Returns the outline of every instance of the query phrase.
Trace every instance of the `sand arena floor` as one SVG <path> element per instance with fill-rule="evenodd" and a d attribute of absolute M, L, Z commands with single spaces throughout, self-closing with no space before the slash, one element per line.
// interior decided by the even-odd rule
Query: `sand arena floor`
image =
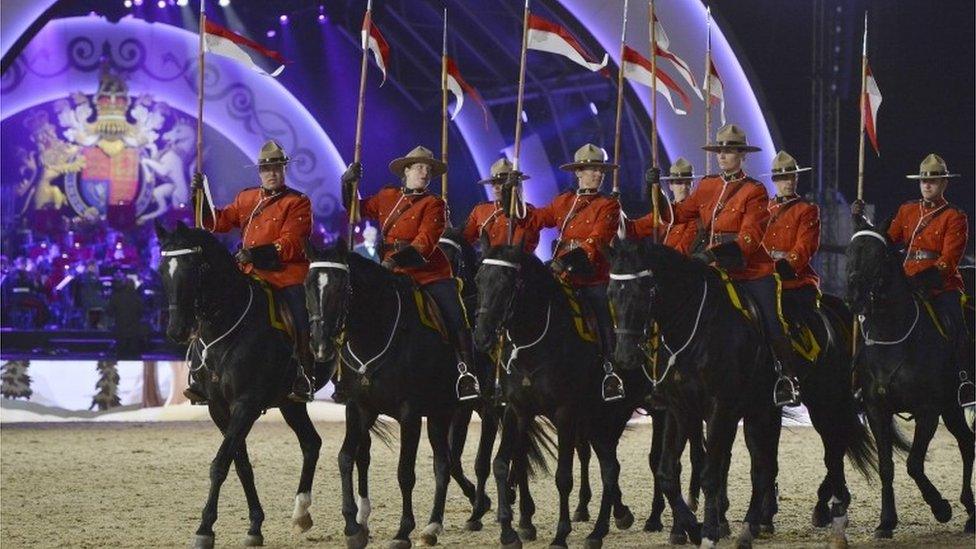
<path fill-rule="evenodd" d="M 197 526 L 208 487 L 208 465 L 220 441 L 216 428 L 204 422 L 147 424 L 76 424 L 4 425 L 0 432 L 0 543 L 5 547 L 187 547 Z M 335 422 L 316 424 L 325 442 L 313 490 L 312 529 L 301 536 L 290 531 L 290 516 L 300 468 L 300 454 L 296 439 L 283 423 L 261 422 L 254 429 L 247 443 L 266 516 L 263 531 L 268 547 L 344 547 L 340 509 L 340 488 L 335 462 L 344 426 Z M 871 536 L 879 517 L 880 482 L 870 483 L 848 471 L 853 498 L 848 535 L 853 547 L 915 548 L 920 547 L 974 547 L 974 536 L 961 534 L 966 515 L 958 501 L 962 467 L 955 441 L 941 428 L 930 447 L 927 473 L 953 506 L 954 517 L 948 524 L 937 524 L 905 471 L 904 460 L 896 460 L 895 490 L 900 522 L 893 541 L 875 542 Z M 812 528 L 809 521 L 815 490 L 823 474 L 820 442 L 812 428 L 784 429 L 780 455 L 780 507 L 774 537 L 757 540 L 757 547 L 823 547 L 826 531 Z M 612 530 L 604 545 L 610 549 L 667 546 L 667 533 L 648 534 L 639 530 L 650 508 L 651 478 L 645 462 L 651 427 L 640 424 L 625 434 L 620 450 L 624 499 L 637 516 L 631 531 Z M 396 481 L 396 452 L 374 443 L 371 473 L 371 545 L 385 547 L 397 528 L 401 500 Z M 489 513 L 482 532 L 472 533 L 461 530 L 470 506 L 455 484 L 449 488 L 443 547 L 491 547 L 497 544 L 498 529 Z M 246 504 L 236 475 L 231 473 L 222 491 L 216 533 L 217 546 L 239 546 L 247 529 Z M 541 477 L 533 480 L 539 540 L 526 547 L 545 547 L 555 530 L 556 492 L 551 478 Z M 412 539 L 416 545 L 430 509 L 433 486 L 430 452 L 423 437 L 420 448 L 415 505 L 418 527 Z M 748 494 L 748 459 L 741 439 L 735 449 L 729 489 L 733 530 L 744 512 Z M 579 547 L 591 525 L 575 523 L 569 544 Z M 474 424 L 464 459 L 470 475 L 478 426 Z M 600 478 L 594 457 L 592 479 Z M 597 505 L 591 502 L 590 511 L 595 517 Z M 596 503 L 600 488 L 594 485 Z M 665 511 L 666 526 L 671 514 Z"/>

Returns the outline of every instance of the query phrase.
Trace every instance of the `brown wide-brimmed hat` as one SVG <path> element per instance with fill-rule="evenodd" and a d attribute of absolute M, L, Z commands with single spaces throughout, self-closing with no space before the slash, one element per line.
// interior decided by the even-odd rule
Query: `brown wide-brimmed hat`
<path fill-rule="evenodd" d="M 507 179 L 508 174 L 513 170 L 513 164 L 506 158 L 500 158 L 491 165 L 490 170 L 490 177 L 486 179 L 479 181 L 479 184 L 487 184 L 504 183 Z M 524 181 L 530 178 L 530 177 L 522 173 L 520 180 Z"/>
<path fill-rule="evenodd" d="M 702 149 L 711 152 L 718 152 L 729 149 L 744 152 L 753 152 L 762 151 L 759 147 L 748 145 L 745 132 L 735 124 L 727 124 L 719 129 L 716 136 L 716 141 L 702 147 Z"/>
<path fill-rule="evenodd" d="M 617 169 L 618 165 L 609 162 L 607 153 L 604 149 L 588 143 L 577 150 L 574 156 L 574 162 L 568 163 L 560 166 L 560 170 L 571 171 L 582 169 L 593 168 L 605 170 Z"/>
<path fill-rule="evenodd" d="M 259 151 L 257 163 L 248 167 L 258 167 L 274 165 L 286 165 L 290 160 L 283 148 L 279 143 L 274 140 L 267 140 Z"/>
<path fill-rule="evenodd" d="M 417 146 L 403 157 L 398 158 L 392 161 L 389 165 L 391 172 L 398 177 L 402 177 L 405 169 L 409 166 L 418 163 L 423 163 L 429 165 L 431 169 L 430 177 L 433 178 L 442 175 L 447 172 L 447 164 L 435 158 L 432 151 L 422 146 Z"/>
<path fill-rule="evenodd" d="M 948 173 L 948 168 L 943 158 L 936 154 L 932 153 L 925 157 L 920 164 L 919 173 L 916 175 L 912 174 L 905 176 L 910 179 L 929 179 L 952 178 L 958 177 L 961 175 Z"/>
<path fill-rule="evenodd" d="M 797 162 L 791 155 L 784 151 L 781 151 L 774 157 L 771 168 L 771 172 L 767 174 L 763 174 L 763 176 L 770 176 L 774 177 L 797 174 L 798 173 L 812 170 L 812 167 L 799 167 Z"/>
<path fill-rule="evenodd" d="M 669 169 L 669 175 L 660 178 L 661 181 L 681 181 L 694 179 L 696 176 L 694 172 L 692 164 L 686 159 L 682 157 L 678 157 L 671 165 Z"/>

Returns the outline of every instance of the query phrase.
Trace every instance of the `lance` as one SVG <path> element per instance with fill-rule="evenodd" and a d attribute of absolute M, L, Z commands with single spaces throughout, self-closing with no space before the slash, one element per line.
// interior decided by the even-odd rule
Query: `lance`
<path fill-rule="evenodd" d="M 446 165 L 448 161 L 448 100 L 447 96 L 448 92 L 447 83 L 447 9 L 445 6 L 444 11 L 442 46 L 441 89 L 442 94 L 441 107 L 441 161 Z M 445 214 L 447 226 L 451 226 L 448 191 L 448 178 L 446 170 L 441 176 L 441 197 L 445 204 Z"/>
<path fill-rule="evenodd" d="M 705 130 L 705 143 L 709 142 L 711 138 L 711 58 L 711 52 L 710 29 L 711 25 L 710 6 L 706 8 L 706 43 L 705 66 L 705 116 L 704 120 Z M 706 152 L 705 167 L 705 174 L 711 174 L 711 162 L 712 158 L 710 153 Z"/>
<path fill-rule="evenodd" d="M 372 27 L 371 12 L 372 0 L 367 0 L 367 5 L 365 17 L 366 23 L 363 30 L 361 42 L 362 50 L 356 124 L 354 152 L 354 163 L 360 163 L 362 150 L 362 136 L 365 99 L 365 88 L 367 73 L 368 51 L 368 42 Z M 354 180 L 352 188 L 351 201 L 349 208 L 349 219 L 347 243 L 351 252 L 354 248 L 354 235 L 355 225 L 359 220 L 358 180 Z"/>
<path fill-rule="evenodd" d="M 617 85 L 617 98 L 615 118 L 614 151 L 613 155 L 614 161 L 620 164 L 621 146 L 621 130 L 623 99 L 624 80 L 623 73 L 625 46 L 625 40 L 627 23 L 628 7 L 628 0 L 624 0 L 623 20 L 622 25 L 620 47 L 620 64 L 618 72 Z M 613 195 L 619 198 L 620 190 L 619 180 L 620 170 L 613 170 L 613 184 L 612 191 Z"/>
<path fill-rule="evenodd" d="M 199 32 L 198 72 L 197 99 L 196 166 L 198 172 L 203 172 L 203 113 L 204 103 L 203 88 L 205 67 L 204 63 L 205 35 L 205 0 L 200 0 Z M 203 228 L 203 208 L 204 192 L 202 188 L 195 188 L 194 193 L 194 223 L 197 228 Z"/>
<path fill-rule="evenodd" d="M 514 149 L 512 162 L 514 171 L 520 171 L 520 152 L 522 128 L 522 115 L 524 95 L 524 85 L 526 69 L 526 59 L 529 11 L 530 0 L 525 0 L 523 18 L 522 39 L 521 46 L 516 111 L 516 119 Z M 515 181 L 515 187 L 510 194 L 509 209 L 510 214 L 508 222 L 507 235 L 507 244 L 512 245 L 514 229 L 514 215 L 519 192 L 520 181 Z"/>
<path fill-rule="evenodd" d="M 656 87 L 657 83 L 656 66 L 657 48 L 654 0 L 648 0 L 649 12 L 651 68 L 651 88 L 652 112 L 650 130 L 652 161 L 652 169 L 659 169 L 658 146 L 658 141 L 656 128 L 657 108 L 657 92 Z M 658 229 L 660 221 L 658 210 L 659 205 L 660 183 L 654 183 L 651 191 L 652 213 L 652 242 L 658 242 Z"/>
<path fill-rule="evenodd" d="M 866 10 L 864 18 L 864 29 L 862 43 L 861 91 L 859 104 L 860 108 L 859 147 L 857 188 L 857 199 L 863 201 L 865 144 L 865 110 L 867 107 L 866 80 L 867 70 L 867 21 L 868 15 Z M 856 353 L 857 349 L 857 340 L 859 336 L 860 323 L 856 314 L 854 317 L 852 333 L 852 354 Z"/>

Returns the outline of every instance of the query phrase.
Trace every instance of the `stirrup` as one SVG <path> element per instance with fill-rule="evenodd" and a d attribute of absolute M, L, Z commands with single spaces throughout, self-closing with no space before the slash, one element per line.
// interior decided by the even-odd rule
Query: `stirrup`
<path fill-rule="evenodd" d="M 457 366 L 459 373 L 455 386 L 456 397 L 461 402 L 481 397 L 480 384 L 476 376 L 475 376 L 468 371 L 467 366 L 462 360 Z M 474 390 L 472 393 L 462 395 L 461 390 L 462 382 L 471 383 Z"/>
<path fill-rule="evenodd" d="M 604 402 L 611 402 L 625 398 L 624 383 L 617 373 L 613 371 L 612 364 L 608 361 L 604 361 L 604 377 L 602 381 L 601 394 Z M 608 383 L 615 379 L 616 385 L 619 389 L 619 391 L 615 393 L 608 393 L 607 390 Z"/>
<path fill-rule="evenodd" d="M 305 374 L 304 369 L 301 369 L 301 377 L 303 378 L 305 386 L 308 390 L 296 391 L 295 385 L 297 384 L 298 378 L 293 383 L 292 389 L 287 396 L 288 399 L 294 402 L 301 403 L 309 403 L 314 401 L 314 381 L 312 378 Z"/>
<path fill-rule="evenodd" d="M 795 381 L 790 377 L 781 374 L 774 385 L 773 396 L 774 406 L 779 407 L 785 406 L 792 407 L 800 406 L 800 394 Z M 780 388 L 784 382 L 788 385 L 789 397 L 783 400 L 779 400 Z"/>
<path fill-rule="evenodd" d="M 957 390 L 957 401 L 960 407 L 965 408 L 973 406 L 976 406 L 976 384 L 969 380 L 966 372 L 962 371 L 958 373 L 961 382 Z M 964 395 L 964 391 L 968 385 L 969 386 L 968 395 Z"/>

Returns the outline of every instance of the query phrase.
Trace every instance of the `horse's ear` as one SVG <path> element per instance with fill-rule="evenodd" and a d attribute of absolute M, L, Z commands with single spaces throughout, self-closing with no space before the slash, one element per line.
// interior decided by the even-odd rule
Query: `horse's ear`
<path fill-rule="evenodd" d="M 181 233 L 186 231 L 190 229 L 189 228 L 182 220 L 178 220 L 177 222 L 176 229 L 174 232 Z"/>
<path fill-rule="evenodd" d="M 344 237 L 339 237 L 336 241 L 334 248 L 335 252 L 341 257 L 346 257 L 348 250 L 348 244 Z"/>
<path fill-rule="evenodd" d="M 159 241 L 162 242 L 168 239 L 169 234 L 166 230 L 161 221 L 157 219 L 154 223 L 155 232 Z"/>
<path fill-rule="evenodd" d="M 321 257 L 321 251 L 317 248 L 314 245 L 309 239 L 306 239 L 304 243 L 304 252 L 307 259 L 311 260 L 315 260 Z"/>
<path fill-rule="evenodd" d="M 888 239 L 889 229 L 893 221 L 893 216 L 889 216 L 883 220 L 881 224 L 874 229 L 887 239 Z"/>
<path fill-rule="evenodd" d="M 490 241 L 488 236 L 486 232 L 482 231 L 479 237 L 479 242 L 480 250 L 483 257 L 486 254 L 490 248 Z"/>

